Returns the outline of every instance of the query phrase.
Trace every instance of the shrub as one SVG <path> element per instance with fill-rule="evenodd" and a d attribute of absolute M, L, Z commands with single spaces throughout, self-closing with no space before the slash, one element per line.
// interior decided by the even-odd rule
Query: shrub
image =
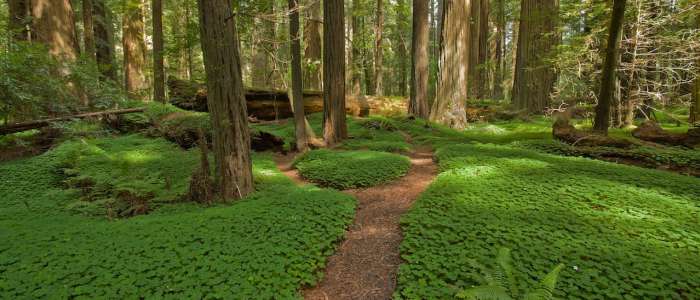
<path fill-rule="evenodd" d="M 334 151 L 326 149 L 321 149 L 308 152 L 296 161 L 295 165 L 303 177 L 322 185 L 339 189 L 346 189 L 373 186 L 396 179 L 405 175 L 409 169 L 411 164 L 407 157 L 394 154 L 372 151 Z"/>

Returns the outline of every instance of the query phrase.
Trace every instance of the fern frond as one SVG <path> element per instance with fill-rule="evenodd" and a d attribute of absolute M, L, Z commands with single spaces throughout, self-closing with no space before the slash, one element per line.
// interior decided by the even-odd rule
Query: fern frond
<path fill-rule="evenodd" d="M 518 293 L 517 287 L 516 280 L 513 274 L 514 270 L 512 264 L 511 249 L 503 247 L 499 249 L 496 261 L 498 266 L 498 272 L 497 279 L 500 285 L 506 288 L 514 298 L 518 297 L 517 293 Z"/>
<path fill-rule="evenodd" d="M 558 278 L 560 272 L 564 266 L 563 264 L 559 264 L 540 281 L 537 288 L 529 292 L 525 295 L 524 300 L 550 300 L 554 299 L 553 293 L 555 289 Z"/>
<path fill-rule="evenodd" d="M 494 285 L 484 285 L 470 288 L 462 291 L 457 294 L 456 298 L 462 299 L 473 300 L 513 300 L 505 288 L 500 286 Z"/>

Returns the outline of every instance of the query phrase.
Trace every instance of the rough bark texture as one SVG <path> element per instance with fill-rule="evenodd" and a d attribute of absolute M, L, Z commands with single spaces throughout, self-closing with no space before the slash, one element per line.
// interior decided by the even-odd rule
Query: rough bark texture
<path fill-rule="evenodd" d="M 290 12 L 289 19 L 289 30 L 291 46 L 290 50 L 291 58 L 291 71 L 292 83 L 291 81 L 292 106 L 294 111 L 296 146 L 297 150 L 301 152 L 306 151 L 308 147 L 306 132 L 306 123 L 304 111 L 303 94 L 303 88 L 301 64 L 301 49 L 299 31 L 300 27 L 298 5 L 297 0 L 288 0 Z"/>
<path fill-rule="evenodd" d="M 322 90 L 322 72 L 321 57 L 322 53 L 321 46 L 321 10 L 320 1 L 312 0 L 306 0 L 310 1 L 308 9 L 308 14 L 304 30 L 305 47 L 304 56 L 306 63 L 304 82 L 305 89 L 318 90 Z"/>
<path fill-rule="evenodd" d="M 542 113 L 551 103 L 551 95 L 556 77 L 554 69 L 545 60 L 558 43 L 559 39 L 556 30 L 558 15 L 558 0 L 522 0 L 516 58 L 515 75 L 512 96 L 512 102 L 519 109 L 525 109 L 530 113 Z"/>
<path fill-rule="evenodd" d="M 82 12 L 84 39 L 84 52 L 86 56 L 95 61 L 96 53 L 95 34 L 94 30 L 93 13 L 93 0 L 83 0 L 82 7 L 83 11 Z"/>
<path fill-rule="evenodd" d="M 212 137 L 216 168 L 216 180 L 218 191 L 223 199 L 239 199 L 253 191 L 252 168 L 252 163 L 250 155 L 250 138 L 242 78 L 235 20 L 231 14 L 233 10 L 231 0 L 198 0 L 200 21 L 201 41 L 204 57 L 207 85 L 209 93 L 208 102 L 213 131 Z"/>
<path fill-rule="evenodd" d="M 74 61 L 77 57 L 79 53 L 79 47 L 77 38 L 75 34 L 75 25 L 72 8 L 70 0 L 32 0 L 32 5 L 31 9 L 32 13 L 32 29 L 33 39 L 47 46 L 50 54 L 64 62 Z M 64 76 L 67 70 L 60 70 Z"/>
<path fill-rule="evenodd" d="M 412 44 L 411 91 L 408 114 L 418 117 L 427 119 L 429 117 L 428 98 L 429 64 L 428 52 L 429 36 L 428 2 L 424 0 L 413 0 L 413 33 Z"/>
<path fill-rule="evenodd" d="M 104 0 L 93 0 L 94 7 L 94 27 L 96 54 L 96 59 L 102 79 L 108 79 L 113 81 L 117 81 L 117 76 L 115 60 L 115 46 L 113 34 L 113 30 L 110 10 L 106 5 Z"/>
<path fill-rule="evenodd" d="M 8 14 L 9 12 L 8 29 L 12 32 L 12 36 L 13 40 L 18 41 L 28 41 L 30 38 L 30 32 L 27 26 L 31 23 L 29 16 L 30 0 L 8 0 Z"/>
<path fill-rule="evenodd" d="M 601 81 L 600 91 L 597 105 L 595 111 L 594 130 L 602 134 L 607 135 L 610 124 L 610 111 L 614 96 L 617 79 L 616 78 L 616 70 L 619 63 L 619 56 L 618 52 L 624 19 L 626 0 L 614 0 L 613 9 L 609 30 L 605 61 Z"/>
<path fill-rule="evenodd" d="M 131 98 L 136 99 L 143 99 L 145 91 L 147 87 L 145 73 L 146 47 L 144 39 L 145 29 L 143 13 L 144 8 L 142 0 L 127 0 L 123 18 L 122 40 L 123 44 L 124 60 L 124 83 L 125 89 Z"/>
<path fill-rule="evenodd" d="M 375 38 L 374 61 L 375 95 L 378 96 L 383 96 L 384 92 L 383 81 L 383 40 L 384 18 L 384 0 L 377 0 L 375 27 Z"/>
<path fill-rule="evenodd" d="M 468 39 L 470 50 L 469 65 L 468 90 L 470 99 L 482 99 L 486 96 L 485 92 L 488 86 L 486 75 L 486 64 L 488 57 L 488 10 L 489 12 L 488 0 L 472 0 L 470 12 L 470 31 Z"/>
<path fill-rule="evenodd" d="M 466 128 L 467 122 L 465 106 L 468 95 L 467 81 L 469 70 L 470 47 L 465 45 L 469 45 L 470 22 L 469 18 L 471 6 L 471 0 L 456 0 L 443 3 L 441 43 L 440 67 L 436 99 L 431 110 L 430 119 L 435 122 L 457 129 Z"/>
<path fill-rule="evenodd" d="M 165 95 L 165 75 L 163 53 L 164 46 L 163 37 L 163 26 L 162 17 L 163 15 L 162 0 L 152 0 L 152 6 L 153 38 L 153 101 L 165 103 L 166 100 Z"/>
<path fill-rule="evenodd" d="M 324 27 L 323 44 L 325 48 L 323 52 L 324 84 L 324 130 L 323 135 L 325 140 L 328 145 L 332 145 L 336 144 L 347 137 L 347 130 L 345 110 L 345 65 L 344 56 L 345 52 L 344 5 L 343 1 L 339 0 L 326 0 L 324 3 Z"/>

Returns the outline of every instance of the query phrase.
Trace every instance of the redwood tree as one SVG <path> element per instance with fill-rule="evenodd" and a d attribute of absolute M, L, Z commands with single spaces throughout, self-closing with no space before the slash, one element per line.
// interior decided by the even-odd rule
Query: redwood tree
<path fill-rule="evenodd" d="M 466 47 L 469 43 L 470 23 L 469 19 L 470 11 L 470 0 L 456 0 L 447 2 L 443 2 L 441 27 L 441 43 L 440 68 L 437 91 L 437 95 L 430 113 L 430 119 L 435 122 L 458 129 L 466 128 L 467 123 L 465 105 L 468 97 L 467 86 L 467 80 L 470 66 L 469 61 L 471 47 Z"/>
<path fill-rule="evenodd" d="M 428 54 L 429 30 L 428 7 L 429 3 L 424 0 L 413 0 L 413 31 L 412 46 L 411 89 L 410 100 L 408 108 L 408 114 L 423 118 L 429 118 L 428 99 L 429 61 Z"/>
<path fill-rule="evenodd" d="M 290 29 L 289 33 L 291 45 L 290 50 L 291 59 L 292 97 L 291 97 L 295 122 L 295 128 L 296 146 L 298 151 L 302 152 L 307 150 L 306 122 L 305 118 L 303 98 L 303 88 L 301 62 L 301 49 L 299 31 L 300 24 L 299 19 L 298 0 L 288 0 L 289 10 L 290 10 L 289 19 L 289 23 Z"/>
<path fill-rule="evenodd" d="M 374 61 L 375 95 L 382 96 L 384 92 L 383 87 L 383 40 L 384 18 L 384 10 L 383 6 L 384 2 L 383 0 L 377 0 L 375 23 L 375 38 Z"/>
<path fill-rule="evenodd" d="M 31 0 L 32 31 L 33 39 L 46 45 L 50 54 L 65 62 L 73 61 L 77 58 L 79 51 L 79 47 L 77 38 L 75 34 L 75 23 L 71 4 L 70 0 Z M 67 72 L 67 69 L 62 69 L 62 73 Z"/>
<path fill-rule="evenodd" d="M 336 144 L 347 137 L 347 130 L 345 110 L 345 65 L 344 4 L 342 0 L 325 0 L 323 5 L 324 13 L 324 27 L 323 41 L 324 49 L 323 53 L 324 99 L 324 138 L 327 144 L 331 146 Z"/>
<path fill-rule="evenodd" d="M 165 76 L 163 56 L 163 50 L 164 46 L 163 37 L 163 28 L 162 17 L 163 13 L 162 4 L 162 0 L 152 0 L 152 4 L 151 11 L 152 9 L 153 35 L 153 81 L 153 100 L 159 102 L 165 103 Z"/>
<path fill-rule="evenodd" d="M 82 12 L 84 32 L 84 51 L 86 56 L 95 61 L 96 53 L 95 34 L 94 30 L 93 7 L 93 0 L 83 0 L 82 6 L 83 10 Z"/>
<path fill-rule="evenodd" d="M 125 10 L 123 17 L 123 24 L 122 36 L 124 56 L 124 77 L 125 89 L 130 97 L 139 99 L 143 98 L 146 87 L 145 69 L 146 51 L 144 36 L 143 0 L 126 0 Z"/>
<path fill-rule="evenodd" d="M 320 1 L 312 0 L 306 0 L 309 1 L 308 13 L 304 29 L 305 48 L 304 55 L 306 63 L 304 82 L 306 88 L 316 90 L 321 90 L 322 85 L 321 58 L 322 53 L 321 46 L 321 10 Z"/>
<path fill-rule="evenodd" d="M 198 0 L 200 23 L 201 38 L 207 82 L 207 99 L 212 125 L 213 150 L 216 164 L 216 178 L 217 188 L 223 200 L 232 199 L 240 199 L 253 191 L 252 164 L 250 154 L 250 139 L 245 98 L 241 73 L 240 58 L 237 33 L 233 16 L 232 2 L 228 0 Z"/>
<path fill-rule="evenodd" d="M 102 79 L 117 81 L 117 76 L 115 60 L 115 44 L 113 35 L 112 18 L 111 13 L 104 0 L 93 0 L 93 15 L 95 42 L 96 54 L 96 59 Z"/>
<path fill-rule="evenodd" d="M 556 27 L 558 16 L 558 0 L 522 0 L 519 25 L 514 82 L 512 96 L 512 102 L 517 108 L 525 110 L 530 113 L 541 113 L 551 104 L 550 95 L 553 90 L 556 77 L 555 70 L 548 64 L 546 60 L 557 45 L 559 40 Z"/>
<path fill-rule="evenodd" d="M 616 70 L 619 63 L 619 57 L 618 53 L 619 49 L 620 37 L 622 33 L 622 27 L 624 23 L 624 17 L 626 0 L 614 0 L 612 14 L 609 29 L 604 67 L 601 79 L 601 86 L 597 105 L 595 111 L 594 130 L 603 134 L 607 135 L 610 122 L 610 110 L 615 87 L 616 75 Z"/>

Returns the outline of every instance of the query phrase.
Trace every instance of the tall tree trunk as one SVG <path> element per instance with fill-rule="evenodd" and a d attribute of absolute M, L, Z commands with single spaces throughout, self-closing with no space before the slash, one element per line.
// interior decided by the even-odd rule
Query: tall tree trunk
<path fill-rule="evenodd" d="M 408 114 L 425 119 L 429 118 L 428 99 L 429 59 L 428 54 L 429 34 L 428 3 L 424 0 L 413 0 L 413 32 L 412 45 L 411 90 L 410 101 L 408 107 Z"/>
<path fill-rule="evenodd" d="M 469 62 L 471 47 L 464 47 L 470 44 L 470 20 L 471 0 L 455 0 L 443 3 L 441 43 L 440 71 L 438 80 L 437 95 L 430 114 L 430 120 L 457 129 L 464 129 L 467 124 L 465 105 L 468 94 L 467 80 L 470 66 Z"/>
<path fill-rule="evenodd" d="M 615 92 L 616 72 L 619 61 L 619 57 L 618 53 L 620 40 L 624 18 L 626 0 L 614 0 L 613 5 L 613 10 L 610 23 L 604 67 L 601 80 L 601 84 L 598 102 L 595 111 L 594 130 L 600 133 L 607 135 L 610 122 L 610 108 Z"/>
<path fill-rule="evenodd" d="M 289 30 L 291 46 L 290 51 L 291 58 L 292 94 L 291 98 L 295 122 L 295 127 L 296 147 L 299 152 L 305 152 L 308 148 L 308 142 L 306 134 L 306 124 L 303 99 L 303 89 L 301 59 L 301 49 L 299 31 L 300 24 L 299 19 L 298 0 L 288 0 L 290 13 L 289 18 Z"/>
<path fill-rule="evenodd" d="M 84 51 L 86 56 L 92 60 L 96 60 L 96 55 L 95 32 L 93 18 L 93 0 L 83 0 L 82 12 L 84 32 Z"/>
<path fill-rule="evenodd" d="M 384 19 L 384 15 L 383 0 L 377 0 L 375 27 L 375 38 L 374 61 L 375 94 L 375 95 L 379 96 L 383 96 L 384 93 L 383 88 L 383 39 Z"/>
<path fill-rule="evenodd" d="M 126 5 L 123 17 L 123 27 L 122 36 L 124 56 L 124 77 L 125 89 L 131 98 L 136 99 L 143 99 L 147 88 L 146 83 L 145 71 L 146 49 L 144 38 L 145 33 L 143 11 L 143 0 L 126 0 Z"/>
<path fill-rule="evenodd" d="M 321 57 L 322 53 L 321 46 L 321 7 L 320 1 L 312 0 L 306 0 L 310 1 L 308 9 L 308 15 L 304 30 L 305 47 L 304 56 L 307 63 L 305 70 L 304 83 L 306 88 L 314 90 L 322 90 L 322 74 Z"/>
<path fill-rule="evenodd" d="M 242 198 L 253 191 L 252 164 L 250 153 L 250 140 L 247 115 L 246 104 L 241 73 L 240 58 L 235 21 L 232 17 L 232 2 L 228 0 L 198 0 L 202 49 L 204 56 L 208 95 L 207 99 L 213 130 L 212 134 L 214 155 L 216 163 L 217 187 L 221 197 L 225 200 Z"/>
<path fill-rule="evenodd" d="M 488 58 L 488 45 L 487 41 L 488 33 L 488 0 L 471 0 L 470 21 L 469 47 L 471 48 L 469 62 L 470 66 L 469 68 L 468 87 L 470 99 L 483 99 L 485 89 L 488 85 L 486 79 L 485 65 Z"/>
<path fill-rule="evenodd" d="M 323 38 L 324 52 L 323 50 L 324 100 L 324 138 L 327 144 L 331 146 L 336 144 L 347 137 L 347 130 L 345 110 L 345 64 L 344 55 L 345 51 L 344 20 L 344 4 L 342 0 L 325 0 L 323 5 L 324 11 Z"/>
<path fill-rule="evenodd" d="M 488 39 L 490 31 L 489 28 L 489 21 L 490 9 L 489 0 L 481 0 L 479 14 L 480 12 L 479 41 L 479 52 L 477 70 L 477 76 L 478 80 L 475 84 L 478 86 L 477 91 L 477 99 L 487 99 L 489 89 L 488 70 L 487 65 L 489 58 L 489 52 Z"/>
<path fill-rule="evenodd" d="M 30 0 L 8 0 L 8 6 L 9 14 L 8 27 L 11 32 L 13 40 L 18 41 L 26 41 L 30 40 L 30 32 L 27 26 L 31 23 L 30 14 Z"/>
<path fill-rule="evenodd" d="M 75 24 L 74 17 L 70 0 L 32 0 L 32 31 L 35 40 L 47 46 L 49 53 L 63 62 L 70 62 L 75 61 L 79 53 L 79 49 L 78 40 L 75 34 Z M 67 74 L 67 68 L 62 68 L 61 73 Z"/>
<path fill-rule="evenodd" d="M 550 95 L 553 90 L 556 77 L 555 70 L 545 61 L 559 42 L 556 30 L 558 15 L 558 0 L 522 0 L 518 43 L 517 48 L 514 85 L 512 95 L 512 102 L 517 108 L 526 110 L 530 113 L 542 113 L 551 103 Z"/>
<path fill-rule="evenodd" d="M 194 75 L 194 45 L 193 45 L 189 35 L 189 28 L 191 12 L 190 7 L 188 4 L 188 0 L 185 0 L 185 22 L 186 26 L 185 29 L 187 33 L 186 38 L 186 54 L 187 58 L 188 78 L 191 80 Z"/>
<path fill-rule="evenodd" d="M 153 100 L 159 102 L 166 103 L 165 92 L 165 75 L 163 53 L 164 46 L 163 37 L 163 30 L 162 17 L 163 13 L 162 4 L 162 0 L 152 0 L 152 5 L 151 9 L 152 11 L 153 33 L 153 81 Z"/>
<path fill-rule="evenodd" d="M 496 5 L 496 25 L 495 48 L 495 69 L 494 73 L 492 99 L 503 99 L 503 90 L 502 86 L 503 82 L 503 72 L 504 74 L 503 62 L 505 43 L 505 15 L 504 4 L 505 0 L 497 0 Z"/>
<path fill-rule="evenodd" d="M 94 29 L 96 53 L 96 60 L 102 79 L 117 81 L 117 76 L 115 60 L 115 44 L 113 34 L 113 29 L 111 15 L 109 9 L 106 5 L 104 0 L 93 0 L 94 7 Z"/>
<path fill-rule="evenodd" d="M 700 125 L 700 74 L 696 75 L 694 84 L 692 101 L 691 105 L 689 121 L 691 124 Z M 700 17 L 696 16 L 696 20 L 698 28 L 700 28 Z M 700 69 L 700 58 L 698 58 L 697 63 L 697 69 Z"/>
<path fill-rule="evenodd" d="M 396 46 L 396 53 L 398 61 L 399 74 L 398 93 L 401 96 L 407 96 L 407 87 L 408 81 L 407 77 L 408 59 L 406 43 L 406 32 L 408 29 L 407 21 L 409 18 L 406 13 L 406 0 L 397 0 L 396 10 L 397 20 L 397 41 L 395 42 Z"/>
<path fill-rule="evenodd" d="M 350 60 L 349 62 L 351 71 L 351 94 L 354 96 L 359 96 L 362 92 L 362 85 L 361 81 L 362 79 L 361 38 L 361 34 L 363 27 L 363 18 L 361 15 L 361 0 L 353 0 L 352 3 L 351 46 Z M 325 42 L 325 37 L 328 33 L 325 29 L 324 25 L 324 40 Z"/>

